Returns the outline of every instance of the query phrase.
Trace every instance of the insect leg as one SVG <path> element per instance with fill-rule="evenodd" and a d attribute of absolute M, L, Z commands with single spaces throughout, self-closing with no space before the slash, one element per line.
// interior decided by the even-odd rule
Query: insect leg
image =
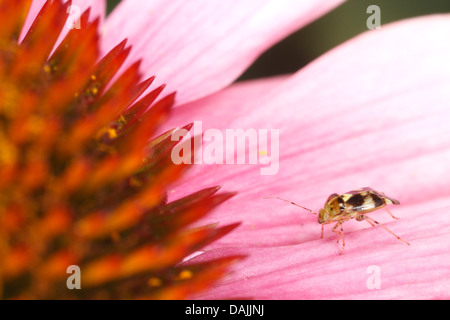
<path fill-rule="evenodd" d="M 339 242 L 342 237 L 342 248 L 339 254 L 341 255 L 344 250 L 345 246 L 345 242 L 343 226 L 342 227 L 343 222 L 339 221 L 333 228 L 332 231 L 338 233 L 339 233 L 339 237 L 337 241 L 339 244 Z M 337 231 L 337 228 L 340 227 L 340 231 Z"/>
<path fill-rule="evenodd" d="M 361 215 L 356 216 L 355 220 L 360 221 L 358 222 L 365 221 L 366 221 L 373 227 L 376 225 L 374 224 L 368 220 L 366 220 L 366 216 L 363 214 L 359 214 Z"/>
<path fill-rule="evenodd" d="M 284 201 L 301 208 L 306 210 L 315 215 L 317 215 L 318 214 L 312 211 L 312 210 L 302 206 L 296 203 L 289 200 L 284 199 L 279 197 L 264 197 L 264 199 L 276 199 Z"/>
<path fill-rule="evenodd" d="M 393 219 L 399 219 L 401 218 L 395 217 L 386 207 L 385 209 Z"/>
<path fill-rule="evenodd" d="M 375 224 L 380 226 L 397 238 L 399 240 L 403 242 L 408 245 L 410 245 L 409 243 L 402 239 L 397 235 L 389 229 L 382 224 L 371 218 L 367 216 L 364 216 L 364 220 L 368 221 L 369 223 L 373 225 Z"/>

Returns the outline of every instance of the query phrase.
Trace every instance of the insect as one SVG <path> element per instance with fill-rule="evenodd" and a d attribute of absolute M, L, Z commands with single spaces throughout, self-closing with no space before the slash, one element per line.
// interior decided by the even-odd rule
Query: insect
<path fill-rule="evenodd" d="M 318 223 L 322 225 L 321 239 L 323 238 L 324 224 L 336 223 L 332 229 L 333 232 L 338 233 L 338 244 L 342 239 L 342 247 L 340 253 L 341 255 L 345 247 L 343 224 L 347 221 L 354 218 L 358 221 L 366 221 L 373 226 L 377 225 L 383 228 L 405 244 L 410 245 L 404 240 L 380 223 L 365 214 L 383 208 L 388 212 L 393 219 L 397 219 L 385 206 L 389 204 L 400 205 L 399 201 L 389 197 L 383 193 L 367 187 L 347 192 L 339 195 L 335 193 L 331 194 L 326 201 L 324 207 L 316 213 L 309 209 L 299 205 L 291 201 L 277 197 L 268 197 L 278 199 L 289 203 L 304 209 L 318 216 Z"/>

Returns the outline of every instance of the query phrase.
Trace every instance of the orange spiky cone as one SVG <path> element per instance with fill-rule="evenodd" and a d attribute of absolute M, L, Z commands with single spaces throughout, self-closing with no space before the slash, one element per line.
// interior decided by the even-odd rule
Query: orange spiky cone
<path fill-rule="evenodd" d="M 31 0 L 4 1 L 0 0 L 0 120 L 0 288 L 0 298 L 50 299 L 63 298 L 124 298 L 181 299 L 206 288 L 225 274 L 228 266 L 239 257 L 231 257 L 185 266 L 180 265 L 184 258 L 234 229 L 236 224 L 222 227 L 210 226 L 190 230 L 186 227 L 202 217 L 234 194 L 217 194 L 218 187 L 203 190 L 172 203 L 167 203 L 165 189 L 183 174 L 188 166 L 172 164 L 171 151 L 175 144 L 170 138 L 175 129 L 155 138 L 158 127 L 168 118 L 176 94 L 159 97 L 165 87 L 161 87 L 140 98 L 152 83 L 153 78 L 142 81 L 138 61 L 111 83 L 130 51 L 124 40 L 103 58 L 99 59 L 98 20 L 89 21 L 89 10 L 80 17 L 80 29 L 72 29 L 55 50 L 55 44 L 66 23 L 69 2 L 47 1 L 23 41 L 19 44 L 18 39 Z M 72 265 L 80 266 L 82 290 L 69 290 L 66 284 L 67 268 Z"/>

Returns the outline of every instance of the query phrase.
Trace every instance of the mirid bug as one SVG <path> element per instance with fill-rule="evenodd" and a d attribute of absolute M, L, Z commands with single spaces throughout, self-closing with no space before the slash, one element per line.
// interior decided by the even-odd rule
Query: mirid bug
<path fill-rule="evenodd" d="M 304 209 L 318 216 L 318 223 L 322 225 L 321 239 L 323 238 L 324 224 L 337 223 L 331 230 L 339 235 L 337 243 L 342 239 L 342 248 L 340 252 L 341 255 L 345 247 L 344 231 L 342 225 L 347 221 L 354 218 L 358 221 L 366 221 L 373 226 L 377 225 L 383 228 L 405 244 L 410 245 L 404 240 L 380 223 L 365 214 L 383 208 L 389 204 L 400 205 L 399 201 L 389 197 L 382 193 L 368 187 L 348 192 L 340 195 L 335 193 L 330 195 L 326 201 L 324 207 L 316 213 L 309 209 L 288 200 L 278 197 L 267 197 L 274 198 L 287 202 Z M 386 207 L 385 209 L 393 219 L 398 219 Z"/>

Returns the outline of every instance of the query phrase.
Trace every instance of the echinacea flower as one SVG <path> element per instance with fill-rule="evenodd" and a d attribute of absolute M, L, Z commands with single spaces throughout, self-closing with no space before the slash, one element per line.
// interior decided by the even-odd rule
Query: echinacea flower
<path fill-rule="evenodd" d="M 9 10 L 3 31 L 9 41 L 2 43 L 2 100 L 7 101 L 1 120 L 9 126 L 2 142 L 3 189 L 9 193 L 0 198 L 3 225 L 0 255 L 9 254 L 0 267 L 0 283 L 10 297 L 59 297 L 74 294 L 80 297 L 208 298 L 243 297 L 274 299 L 319 298 L 422 298 L 449 297 L 448 263 L 449 225 L 445 208 L 448 203 L 449 138 L 447 105 L 449 72 L 447 39 L 450 28 L 449 16 L 433 16 L 399 23 L 367 33 L 332 51 L 292 76 L 247 82 L 227 87 L 256 57 L 275 42 L 336 6 L 342 1 L 253 0 L 241 1 L 127 1 L 123 1 L 110 17 L 94 20 L 104 10 L 104 1 L 73 1 L 83 9 L 90 5 L 92 13 L 83 15 L 80 30 L 63 31 L 64 19 L 57 14 L 68 8 L 60 1 L 46 2 L 52 9 L 24 41 L 23 52 L 17 44 L 28 1 L 1 2 L 0 8 Z M 203 121 L 203 128 L 280 129 L 280 171 L 275 176 L 261 176 L 256 165 L 197 165 L 185 174 L 185 166 L 174 166 L 168 156 L 175 143 L 168 137 L 195 120 Z M 376 217 L 412 244 L 409 248 L 380 229 L 360 230 L 356 224 L 345 226 L 347 247 L 340 257 L 334 235 L 321 240 L 316 217 L 287 204 L 262 198 L 279 195 L 317 210 L 329 194 L 362 187 L 371 186 L 399 199 L 402 204 L 393 212 L 402 219 L 391 224 L 380 215 Z M 86 289 L 68 293 L 65 284 L 67 264 L 80 264 Z M 210 290 L 199 294 L 226 273 L 231 263 L 244 256 L 235 266 L 232 274 Z M 370 270 L 379 270 L 380 286 L 370 287 L 367 281 Z M 34 1 L 25 26 L 30 25 L 44 1 Z M 38 147 L 26 157 L 17 154 L 18 146 Z M 17 106 L 23 106 L 17 122 L 7 122 Z M 69 34 L 63 41 L 51 26 Z M 176 108 L 170 121 L 165 123 L 172 103 Z M 205 252 L 190 260 L 185 257 L 200 250 Z M 19 163 L 21 171 L 10 170 L 11 163 Z M 54 106 L 59 113 L 47 113 L 46 108 Z M 54 44 L 62 41 L 62 46 L 52 53 Z M 161 95 L 163 83 L 170 95 Z M 99 24 L 101 36 L 98 40 L 96 29 Z M 139 70 L 148 78 L 142 81 Z M 220 203 L 212 214 L 204 216 Z M 220 195 L 216 185 L 223 185 Z"/>

